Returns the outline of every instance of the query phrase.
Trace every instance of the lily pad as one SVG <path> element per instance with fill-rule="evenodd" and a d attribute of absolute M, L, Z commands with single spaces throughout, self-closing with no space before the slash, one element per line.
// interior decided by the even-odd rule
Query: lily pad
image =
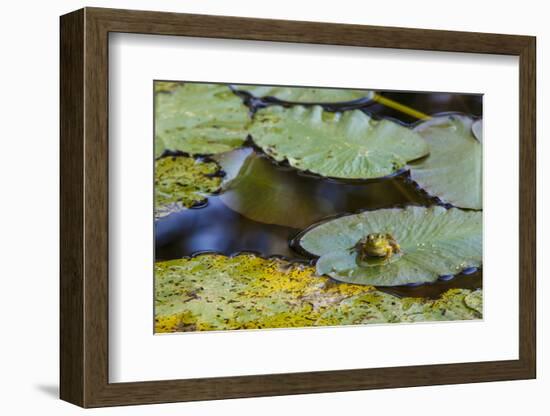
<path fill-rule="evenodd" d="M 155 153 L 158 158 L 165 150 L 184 152 L 190 154 L 213 154 L 231 150 L 242 145 L 246 137 L 246 127 L 249 120 L 248 109 L 236 95 L 226 85 L 218 84 L 186 83 L 175 88 L 168 94 L 155 94 Z"/>
<path fill-rule="evenodd" d="M 464 301 L 466 305 L 476 311 L 481 315 L 483 310 L 483 304 L 482 291 L 480 290 L 476 290 L 465 297 Z"/>
<path fill-rule="evenodd" d="M 176 88 L 183 85 L 183 82 L 179 82 L 177 81 L 173 82 L 169 81 L 155 81 L 154 84 L 154 89 L 155 93 L 169 93 L 173 92 Z"/>
<path fill-rule="evenodd" d="M 296 103 L 315 103 L 319 104 L 323 103 L 346 103 L 359 100 L 369 100 L 373 98 L 375 92 L 368 90 L 325 88 L 289 87 L 267 86 L 245 85 L 235 85 L 234 89 L 247 92 L 253 96 L 259 98 L 273 97 L 281 101 Z"/>
<path fill-rule="evenodd" d="M 411 322 L 427 320 L 478 319 L 480 314 L 465 305 L 464 298 L 472 292 L 468 290 L 450 290 L 437 300 L 429 300 L 421 298 L 399 298 L 379 291 L 372 287 L 334 282 L 326 277 L 316 277 L 314 267 L 291 263 L 280 259 L 265 259 L 249 254 L 230 257 L 213 254 L 208 254 L 195 257 L 155 263 L 155 333 L 242 329 L 277 328 L 368 324 L 375 323 Z"/>
<path fill-rule="evenodd" d="M 442 321 L 473 320 L 482 318 L 482 311 L 475 310 L 469 307 L 466 303 L 467 298 L 474 294 L 481 299 L 483 290 L 451 289 L 446 292 L 438 300 L 424 302 L 417 298 L 406 298 L 402 299 L 403 307 L 406 311 L 401 318 L 401 322 L 419 322 Z"/>
<path fill-rule="evenodd" d="M 222 180 L 219 174 L 220 169 L 216 163 L 185 156 L 169 156 L 160 158 L 155 161 L 155 217 L 160 218 L 172 213 L 200 204 L 206 200 L 206 196 L 219 190 Z"/>
<path fill-rule="evenodd" d="M 472 125 L 472 132 L 475 138 L 481 143 L 482 143 L 482 138 L 483 134 L 482 127 L 482 119 L 477 119 Z"/>
<path fill-rule="evenodd" d="M 393 286 L 411 283 L 434 282 L 439 276 L 459 274 L 462 270 L 482 266 L 482 214 L 478 211 L 464 211 L 456 208 L 446 209 L 440 206 L 426 207 L 409 206 L 403 209 L 383 209 L 345 216 L 313 226 L 299 237 L 298 242 L 301 247 L 313 255 L 319 256 L 316 267 L 318 275 L 325 274 L 337 280 L 350 283 L 381 286 Z M 370 264 L 364 262 L 357 247 L 357 243 L 369 235 L 386 234 L 392 237 L 399 247 L 399 252 L 386 259 L 380 258 Z"/>
<path fill-rule="evenodd" d="M 430 146 L 430 155 L 417 164 L 412 164 L 410 171 L 411 179 L 430 194 L 436 196 L 442 201 L 457 207 L 473 209 L 482 209 L 482 166 L 481 121 L 475 121 L 467 116 L 457 115 L 443 115 L 421 123 L 413 129 L 424 137 Z"/>
<path fill-rule="evenodd" d="M 309 171 L 325 177 L 353 179 L 370 179 L 388 176 L 400 171 L 409 161 L 417 159 L 428 154 L 428 145 L 420 135 L 407 128 L 389 120 L 375 120 L 360 110 L 355 110 L 338 113 L 326 112 L 319 106 L 308 107 L 297 106 L 287 109 L 280 106 L 272 106 L 257 111 L 250 129 L 254 141 L 267 154 L 277 161 L 287 161 L 293 167 L 303 171 Z"/>

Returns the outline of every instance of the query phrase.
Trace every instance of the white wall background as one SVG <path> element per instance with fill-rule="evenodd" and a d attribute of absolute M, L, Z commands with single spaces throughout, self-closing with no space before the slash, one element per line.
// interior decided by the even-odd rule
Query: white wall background
<path fill-rule="evenodd" d="M 550 363 L 544 352 L 550 332 L 542 331 L 549 313 L 543 302 L 550 297 L 550 286 L 543 281 L 548 261 L 543 258 L 543 245 L 550 235 L 548 223 L 543 221 L 541 213 L 549 206 L 547 192 L 543 194 L 543 184 L 550 171 L 541 165 L 550 158 L 550 147 L 544 140 L 545 103 L 550 102 L 550 66 L 545 65 L 550 56 L 550 28 L 545 3 L 539 0 L 507 1 L 481 1 L 461 0 L 456 2 L 391 0 L 374 4 L 351 0 L 333 2 L 282 0 L 269 2 L 238 0 L 223 1 L 209 0 L 159 0 L 83 1 L 53 0 L 46 2 L 21 0 L 17 2 L 4 2 L 0 15 L 1 44 L 0 111 L 2 118 L 0 163 L 2 198 L 0 224 L 2 263 L 0 293 L 2 340 L 0 344 L 0 408 L 3 414 L 40 414 L 73 415 L 84 411 L 57 400 L 58 380 L 58 99 L 58 16 L 84 6 L 96 6 L 303 20 L 536 35 L 538 39 L 538 80 L 539 248 L 539 353 L 538 380 L 344 393 L 265 398 L 92 410 L 87 414 L 118 415 L 165 415 L 256 414 L 269 415 L 311 413 L 321 415 L 348 412 L 370 414 L 446 415 L 483 414 L 516 415 L 547 415 L 550 408 Z"/>

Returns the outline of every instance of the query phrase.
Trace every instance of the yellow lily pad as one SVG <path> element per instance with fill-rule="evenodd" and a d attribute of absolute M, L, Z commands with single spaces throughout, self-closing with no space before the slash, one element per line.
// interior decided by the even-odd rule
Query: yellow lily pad
<path fill-rule="evenodd" d="M 162 333 L 198 331 L 348 325 L 466 319 L 480 319 L 480 314 L 466 305 L 463 299 L 473 291 L 462 289 L 451 289 L 438 300 L 429 300 L 421 298 L 400 298 L 380 291 L 373 287 L 335 282 L 329 278 L 315 276 L 315 268 L 278 259 L 266 259 L 250 254 L 229 257 L 215 254 L 207 254 L 193 257 L 155 263 L 155 332 Z"/>
<path fill-rule="evenodd" d="M 201 160 L 186 156 L 179 155 L 159 158 L 155 162 L 155 217 L 159 218 L 190 207 L 205 201 L 207 195 L 214 193 L 221 187 L 222 179 L 218 174 L 219 166 L 214 162 Z"/>
<path fill-rule="evenodd" d="M 154 84 L 154 89 L 155 93 L 170 93 L 174 91 L 175 89 L 184 84 L 181 82 L 159 81 L 155 81 Z"/>

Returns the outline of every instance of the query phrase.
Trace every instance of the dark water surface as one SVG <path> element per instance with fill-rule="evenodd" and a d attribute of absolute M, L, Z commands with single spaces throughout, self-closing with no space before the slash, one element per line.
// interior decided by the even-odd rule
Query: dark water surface
<path fill-rule="evenodd" d="M 333 216 L 356 212 L 367 209 L 375 209 L 406 205 L 410 203 L 428 205 L 430 201 L 419 192 L 402 175 L 374 182 L 348 183 L 301 174 L 293 169 L 277 165 L 255 151 L 246 161 L 239 176 L 231 183 L 226 191 L 218 195 L 208 197 L 208 203 L 202 207 L 182 211 L 157 221 L 155 230 L 156 238 L 156 260 L 175 259 L 206 251 L 213 251 L 229 255 L 244 251 L 258 252 L 264 256 L 277 255 L 299 260 L 308 259 L 303 254 L 291 248 L 289 242 L 299 231 L 314 223 Z"/>
<path fill-rule="evenodd" d="M 421 112 L 430 115 L 445 112 L 458 112 L 467 114 L 477 117 L 482 117 L 482 95 L 474 94 L 427 93 L 385 92 L 379 93 L 384 97 L 388 98 Z M 391 117 L 405 123 L 413 123 L 418 122 L 418 119 L 383 105 L 376 103 L 372 103 L 364 107 L 364 110 L 379 117 Z"/>

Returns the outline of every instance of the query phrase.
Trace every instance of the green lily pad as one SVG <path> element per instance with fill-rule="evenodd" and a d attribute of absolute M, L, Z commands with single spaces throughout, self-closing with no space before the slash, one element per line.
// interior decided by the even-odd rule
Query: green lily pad
<path fill-rule="evenodd" d="M 185 152 L 191 154 L 213 154 L 231 150 L 242 145 L 247 136 L 246 127 L 249 120 L 248 109 L 236 95 L 226 85 L 218 84 L 186 83 L 171 90 L 170 94 L 155 94 L 155 156 L 160 156 L 165 150 Z"/>
<path fill-rule="evenodd" d="M 369 90 L 344 89 L 328 88 L 287 87 L 269 86 L 243 85 L 237 85 L 233 87 L 237 90 L 245 91 L 255 97 L 261 98 L 272 97 L 282 101 L 297 103 L 315 103 L 319 104 L 352 102 L 357 100 L 370 99 L 374 96 L 374 92 Z"/>
<path fill-rule="evenodd" d="M 424 282 L 433 282 L 440 276 L 457 274 L 464 269 L 482 266 L 482 214 L 478 211 L 464 211 L 456 208 L 446 209 L 440 206 L 426 207 L 409 206 L 403 209 L 383 209 L 345 216 L 319 224 L 306 231 L 299 239 L 300 246 L 313 255 L 319 256 L 316 267 L 318 275 L 325 274 L 339 281 L 364 285 L 391 286 Z M 366 236 L 379 233 L 391 235 L 398 245 L 400 251 L 387 259 L 378 259 L 370 265 L 361 260 L 356 244 Z"/>
<path fill-rule="evenodd" d="M 222 178 L 217 175 L 219 171 L 219 166 L 214 162 L 205 161 L 185 156 L 168 156 L 160 158 L 155 161 L 155 218 L 160 218 L 175 212 L 177 212 L 205 201 L 207 195 L 218 191 L 221 185 Z"/>
<path fill-rule="evenodd" d="M 287 109 L 280 106 L 271 106 L 257 111 L 250 129 L 254 141 L 267 154 L 278 161 L 287 161 L 291 166 L 304 171 L 309 171 L 325 177 L 355 179 L 367 179 L 378 178 L 394 174 L 403 168 L 408 162 L 429 154 L 428 144 L 417 133 L 390 120 L 375 120 L 360 110 L 347 111 L 342 113 L 325 112 L 320 106 L 307 107 L 297 106 Z"/>
<path fill-rule="evenodd" d="M 265 259 L 249 254 L 230 257 L 213 254 L 155 263 L 155 333 L 220 330 L 325 326 L 466 319 L 478 319 L 480 315 L 464 303 L 464 298 L 470 294 L 470 290 L 450 290 L 437 300 L 418 298 L 399 298 L 377 290 L 373 287 L 339 283 L 325 277 L 316 277 L 314 267 L 290 263 L 279 259 Z"/>
<path fill-rule="evenodd" d="M 442 201 L 457 207 L 473 209 L 482 209 L 482 166 L 481 121 L 475 121 L 467 116 L 457 115 L 443 115 L 421 123 L 413 129 L 424 137 L 430 146 L 430 155 L 417 164 L 412 164 L 410 169 L 411 179 L 430 194 L 436 196 Z"/>

